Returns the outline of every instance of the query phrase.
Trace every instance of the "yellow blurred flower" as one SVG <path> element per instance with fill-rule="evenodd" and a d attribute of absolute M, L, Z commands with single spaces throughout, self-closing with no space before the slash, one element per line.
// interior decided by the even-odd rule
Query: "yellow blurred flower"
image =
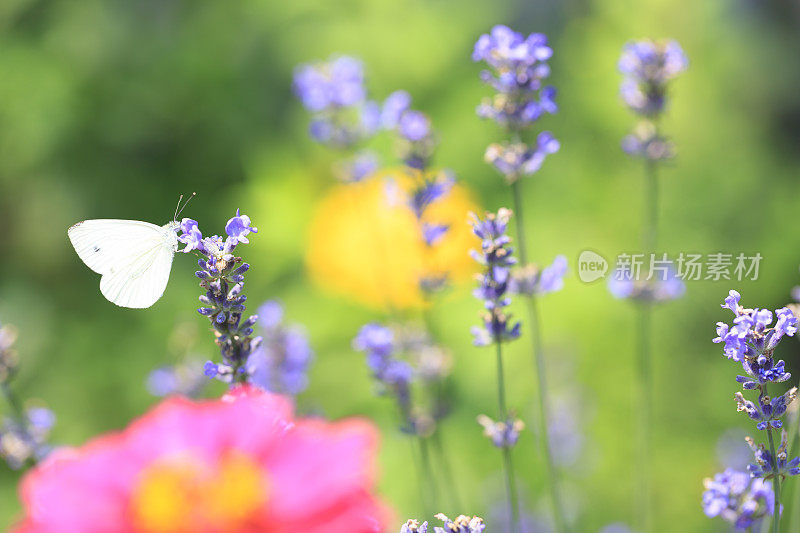
<path fill-rule="evenodd" d="M 442 240 L 430 249 L 422 240 L 417 220 L 404 202 L 404 194 L 413 184 L 412 178 L 402 170 L 380 172 L 363 182 L 339 185 L 332 188 L 317 206 L 312 217 L 306 261 L 311 277 L 323 287 L 371 307 L 383 309 L 411 309 L 421 307 L 424 303 L 418 284 L 421 276 L 447 273 L 451 282 L 456 283 L 469 279 L 476 270 L 468 252 L 476 242 L 467 223 L 467 213 L 478 210 L 465 186 L 456 184 L 447 196 L 431 205 L 426 211 L 424 222 L 449 225 L 450 229 Z M 400 194 L 392 194 L 393 187 Z"/>

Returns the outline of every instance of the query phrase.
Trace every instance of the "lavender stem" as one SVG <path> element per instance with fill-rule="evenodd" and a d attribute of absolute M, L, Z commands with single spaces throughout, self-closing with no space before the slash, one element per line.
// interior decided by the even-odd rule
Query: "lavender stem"
<path fill-rule="evenodd" d="M 538 430 L 540 452 L 545 460 L 547 470 L 548 484 L 555 528 L 556 532 L 563 532 L 567 529 L 559 494 L 557 474 L 550 446 L 550 440 L 547 414 L 549 410 L 545 361 L 541 344 L 541 336 L 537 304 L 535 295 L 530 295 L 527 300 L 529 323 L 537 384 Z M 520 179 L 511 182 L 515 209 L 515 218 L 517 234 L 517 244 L 520 260 L 523 265 L 527 264 L 526 242 L 521 187 Z"/>
<path fill-rule="evenodd" d="M 513 466 L 509 447 L 506 446 L 502 448 L 503 456 L 503 466 L 509 510 L 509 514 L 511 522 L 511 533 L 517 533 L 519 529 L 519 514 L 515 480 Z M 500 419 L 505 421 L 509 419 L 506 405 L 505 392 L 505 385 L 503 364 L 502 347 L 501 339 L 495 338 L 497 361 L 498 402 Z"/>
<path fill-rule="evenodd" d="M 638 327 L 639 339 L 637 374 L 637 404 L 640 417 L 637 426 L 637 452 L 639 496 L 639 523 L 645 533 L 653 531 L 650 486 L 650 441 L 653 388 L 652 377 L 652 351 L 651 342 L 652 334 L 651 319 L 652 307 L 651 302 L 643 301 L 638 311 L 639 319 Z M 655 254 L 658 238 L 658 216 L 659 210 L 657 162 L 648 158 L 645 162 L 645 192 L 643 220 L 643 252 L 647 254 Z M 658 130 L 656 125 L 656 136 Z"/>
<path fill-rule="evenodd" d="M 772 461 L 774 500 L 773 516 L 772 525 L 773 533 L 780 533 L 780 474 L 778 470 L 778 460 L 775 451 L 774 441 L 772 431 L 772 427 L 768 425 L 767 430 L 768 439 Z M 766 385 L 763 388 L 763 392 L 766 396 Z"/>

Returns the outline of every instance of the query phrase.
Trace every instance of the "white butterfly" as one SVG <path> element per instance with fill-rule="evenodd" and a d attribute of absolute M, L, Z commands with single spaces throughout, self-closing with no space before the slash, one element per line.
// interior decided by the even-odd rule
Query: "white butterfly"
<path fill-rule="evenodd" d="M 174 220 L 162 226 L 135 220 L 97 219 L 79 222 L 68 229 L 68 236 L 80 259 L 90 268 L 101 275 L 100 290 L 104 297 L 118 306 L 130 308 L 149 308 L 163 295 L 169 278 L 174 255 L 178 247 L 177 230 L 181 224 Z"/>

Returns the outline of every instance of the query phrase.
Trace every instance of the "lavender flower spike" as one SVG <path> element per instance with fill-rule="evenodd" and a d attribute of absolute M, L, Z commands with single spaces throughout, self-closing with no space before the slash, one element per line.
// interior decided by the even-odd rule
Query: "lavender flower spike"
<path fill-rule="evenodd" d="M 410 519 L 400 528 L 400 533 L 428 533 L 428 522 L 426 521 L 421 524 L 418 520 Z"/>
<path fill-rule="evenodd" d="M 625 78 L 621 87 L 621 95 L 626 104 L 634 111 L 643 115 L 653 115 L 661 113 L 664 108 L 667 83 L 688 68 L 688 59 L 677 42 L 673 40 L 662 42 L 644 40 L 626 43 L 618 65 L 620 71 L 624 74 Z"/>
<path fill-rule="evenodd" d="M 752 479 L 749 473 L 728 469 L 712 478 L 704 479 L 705 490 L 702 501 L 703 509 L 707 517 L 720 517 L 727 522 L 733 525 L 736 530 L 744 531 L 759 523 L 763 518 L 772 514 L 774 506 L 774 496 L 771 483 L 762 479 Z"/>
<path fill-rule="evenodd" d="M 752 390 L 758 391 L 756 402 L 747 400 L 742 392 L 736 392 L 734 396 L 738 412 L 744 412 L 755 422 L 757 430 L 766 431 L 767 444 L 756 444 L 750 437 L 746 439 L 754 453 L 755 462 L 747 467 L 756 482 L 766 478 L 773 481 L 772 502 L 761 515 L 771 511 L 773 517 L 773 533 L 780 531 L 780 490 L 784 477 L 800 475 L 800 457 L 788 458 L 788 441 L 782 419 L 791 403 L 796 399 L 798 390 L 795 386 L 783 394 L 772 397 L 768 395 L 768 387 L 773 384 L 787 381 L 792 377 L 785 369 L 784 361 L 775 359 L 774 352 L 782 338 L 794 335 L 797 330 L 797 319 L 787 307 L 781 308 L 772 313 L 769 309 L 747 308 L 740 304 L 741 296 L 736 290 L 731 290 L 720 307 L 734 312 L 733 325 L 718 321 L 716 329 L 717 335 L 712 342 L 724 344 L 724 353 L 729 359 L 741 364 L 746 375 L 739 375 L 736 379 L 745 391 Z M 741 499 L 744 490 L 739 482 L 738 488 L 728 487 L 723 482 L 722 489 L 706 484 L 711 492 L 707 491 L 711 511 L 706 512 L 712 517 L 720 508 L 737 520 L 728 519 L 743 530 L 753 524 L 750 514 L 737 515 L 730 510 L 730 505 L 724 507 L 718 494 L 723 489 Z M 776 451 L 773 434 L 774 429 L 781 429 L 781 442 Z M 746 509 L 760 509 L 760 503 L 748 502 Z M 779 319 L 772 325 L 775 315 Z M 739 520 L 745 520 L 740 527 Z"/>
<path fill-rule="evenodd" d="M 314 355 L 305 332 L 301 327 L 294 325 L 287 325 L 282 322 L 283 310 L 279 302 L 267 301 L 258 310 L 258 320 L 256 324 L 260 329 L 259 333 L 264 340 L 258 348 L 250 356 L 247 363 L 247 372 L 250 376 L 250 383 L 269 391 L 284 394 L 294 397 L 306 389 L 308 384 L 307 372 Z"/>
<path fill-rule="evenodd" d="M 477 418 L 478 423 L 484 428 L 484 435 L 490 439 L 495 447 L 502 448 L 509 448 L 514 446 L 517 442 L 521 433 L 524 429 L 525 425 L 521 420 L 510 417 L 504 421 L 495 421 L 486 415 L 479 415 Z"/>
<path fill-rule="evenodd" d="M 365 84 L 363 64 L 360 60 L 347 56 L 335 56 L 326 61 L 322 61 L 301 65 L 294 70 L 293 91 L 312 115 L 309 131 L 312 138 L 318 142 L 338 148 L 350 147 L 374 135 L 380 127 L 381 115 L 380 107 L 376 102 L 368 100 Z"/>
<path fill-rule="evenodd" d="M 672 40 L 661 42 L 645 40 L 627 43 L 624 48 L 618 66 L 623 75 L 623 80 L 620 87 L 621 98 L 628 107 L 643 119 L 630 134 L 622 140 L 622 149 L 630 155 L 640 157 L 650 161 L 658 161 L 671 158 L 675 152 L 671 143 L 659 133 L 655 119 L 666 110 L 668 83 L 688 68 L 688 59 L 677 42 Z"/>
<path fill-rule="evenodd" d="M 294 90 L 302 102 L 310 111 L 318 112 L 333 108 L 348 107 L 361 103 L 366 97 L 364 82 L 363 64 L 357 59 L 347 56 L 340 56 L 323 63 L 301 65 L 296 70 L 294 76 Z"/>
<path fill-rule="evenodd" d="M 543 84 L 551 72 L 547 62 L 553 53 L 547 42 L 546 35 L 535 33 L 525 36 L 499 24 L 493 28 L 489 34 L 482 35 L 476 43 L 472 57 L 474 61 L 483 61 L 490 68 L 481 72 L 481 79 L 499 92 L 495 97 L 484 99 L 477 111 L 479 116 L 492 119 L 511 130 L 519 130 L 534 124 L 544 113 L 554 113 L 558 110 L 554 100 L 556 90 Z"/>
<path fill-rule="evenodd" d="M 511 216 L 511 210 L 501 208 L 496 214 L 487 213 L 482 221 L 472 212 L 471 217 L 474 234 L 481 239 L 481 251 L 471 251 L 473 258 L 486 268 L 484 273 L 479 276 L 479 286 L 474 292 L 475 297 L 484 302 L 483 325 L 472 329 L 475 345 L 484 346 L 493 343 L 499 343 L 519 338 L 521 326 L 519 322 L 510 322 L 511 316 L 504 313 L 504 308 L 510 304 L 510 299 L 507 295 L 511 278 L 509 268 L 517 263 L 512 254 L 514 249 L 509 246 L 511 239 L 506 234 L 508 223 Z"/>
<path fill-rule="evenodd" d="M 401 431 L 415 435 L 420 429 L 415 416 L 412 412 L 411 397 L 411 384 L 413 376 L 413 369 L 409 363 L 397 357 L 398 346 L 396 345 L 394 332 L 390 328 L 373 323 L 363 326 L 353 341 L 354 348 L 365 353 L 367 365 L 379 387 L 379 393 L 393 397 L 396 402 L 402 417 Z"/>
<path fill-rule="evenodd" d="M 181 226 L 183 234 L 178 238 L 202 254 L 202 258 L 197 262 L 200 268 L 195 274 L 204 292 L 199 298 L 202 306 L 196 310 L 199 314 L 208 318 L 214 331 L 215 341 L 219 348 L 222 361 L 218 363 L 208 361 L 203 368 L 206 376 L 233 384 L 249 382 L 250 378 L 246 365 L 250 356 L 261 344 L 261 337 L 253 336 L 253 326 L 259 317 L 253 316 L 243 319 L 246 297 L 242 293 L 245 274 L 251 266 L 233 254 L 238 244 L 249 242 L 246 235 L 258 232 L 251 224 L 250 218 L 237 210 L 236 215 L 228 221 L 226 227 L 227 239 L 217 236 L 208 237 L 196 242 L 199 229 L 196 222 L 185 218 Z"/>
<path fill-rule="evenodd" d="M 486 527 L 482 518 L 475 516 L 471 517 L 464 515 L 460 515 L 452 521 L 445 515 L 439 512 L 435 517 L 443 522 L 443 527 L 434 527 L 434 533 L 482 533 Z"/>
<path fill-rule="evenodd" d="M 43 407 L 33 407 L 25 409 L 9 385 L 17 373 L 18 356 L 13 346 L 17 336 L 16 329 L 9 325 L 0 325 L 0 387 L 10 409 L 9 415 L 0 420 L 0 457 L 13 469 L 19 469 L 26 465 L 35 464 L 49 454 L 52 448 L 47 442 L 50 431 L 55 423 L 55 416 L 53 412 Z"/>

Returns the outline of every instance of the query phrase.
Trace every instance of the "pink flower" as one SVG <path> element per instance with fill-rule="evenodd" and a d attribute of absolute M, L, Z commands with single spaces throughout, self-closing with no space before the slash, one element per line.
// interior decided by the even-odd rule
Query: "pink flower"
<path fill-rule="evenodd" d="M 366 533 L 383 531 L 387 522 L 387 509 L 373 494 L 373 478 L 377 439 L 376 430 L 366 422 L 353 419 L 335 423 L 306 419 L 293 420 L 292 406 L 285 398 L 248 388 L 240 388 L 219 400 L 198 402 L 176 397 L 165 401 L 121 432 L 102 436 L 80 448 L 57 451 L 23 479 L 20 493 L 27 514 L 16 533 L 263 533 Z"/>

